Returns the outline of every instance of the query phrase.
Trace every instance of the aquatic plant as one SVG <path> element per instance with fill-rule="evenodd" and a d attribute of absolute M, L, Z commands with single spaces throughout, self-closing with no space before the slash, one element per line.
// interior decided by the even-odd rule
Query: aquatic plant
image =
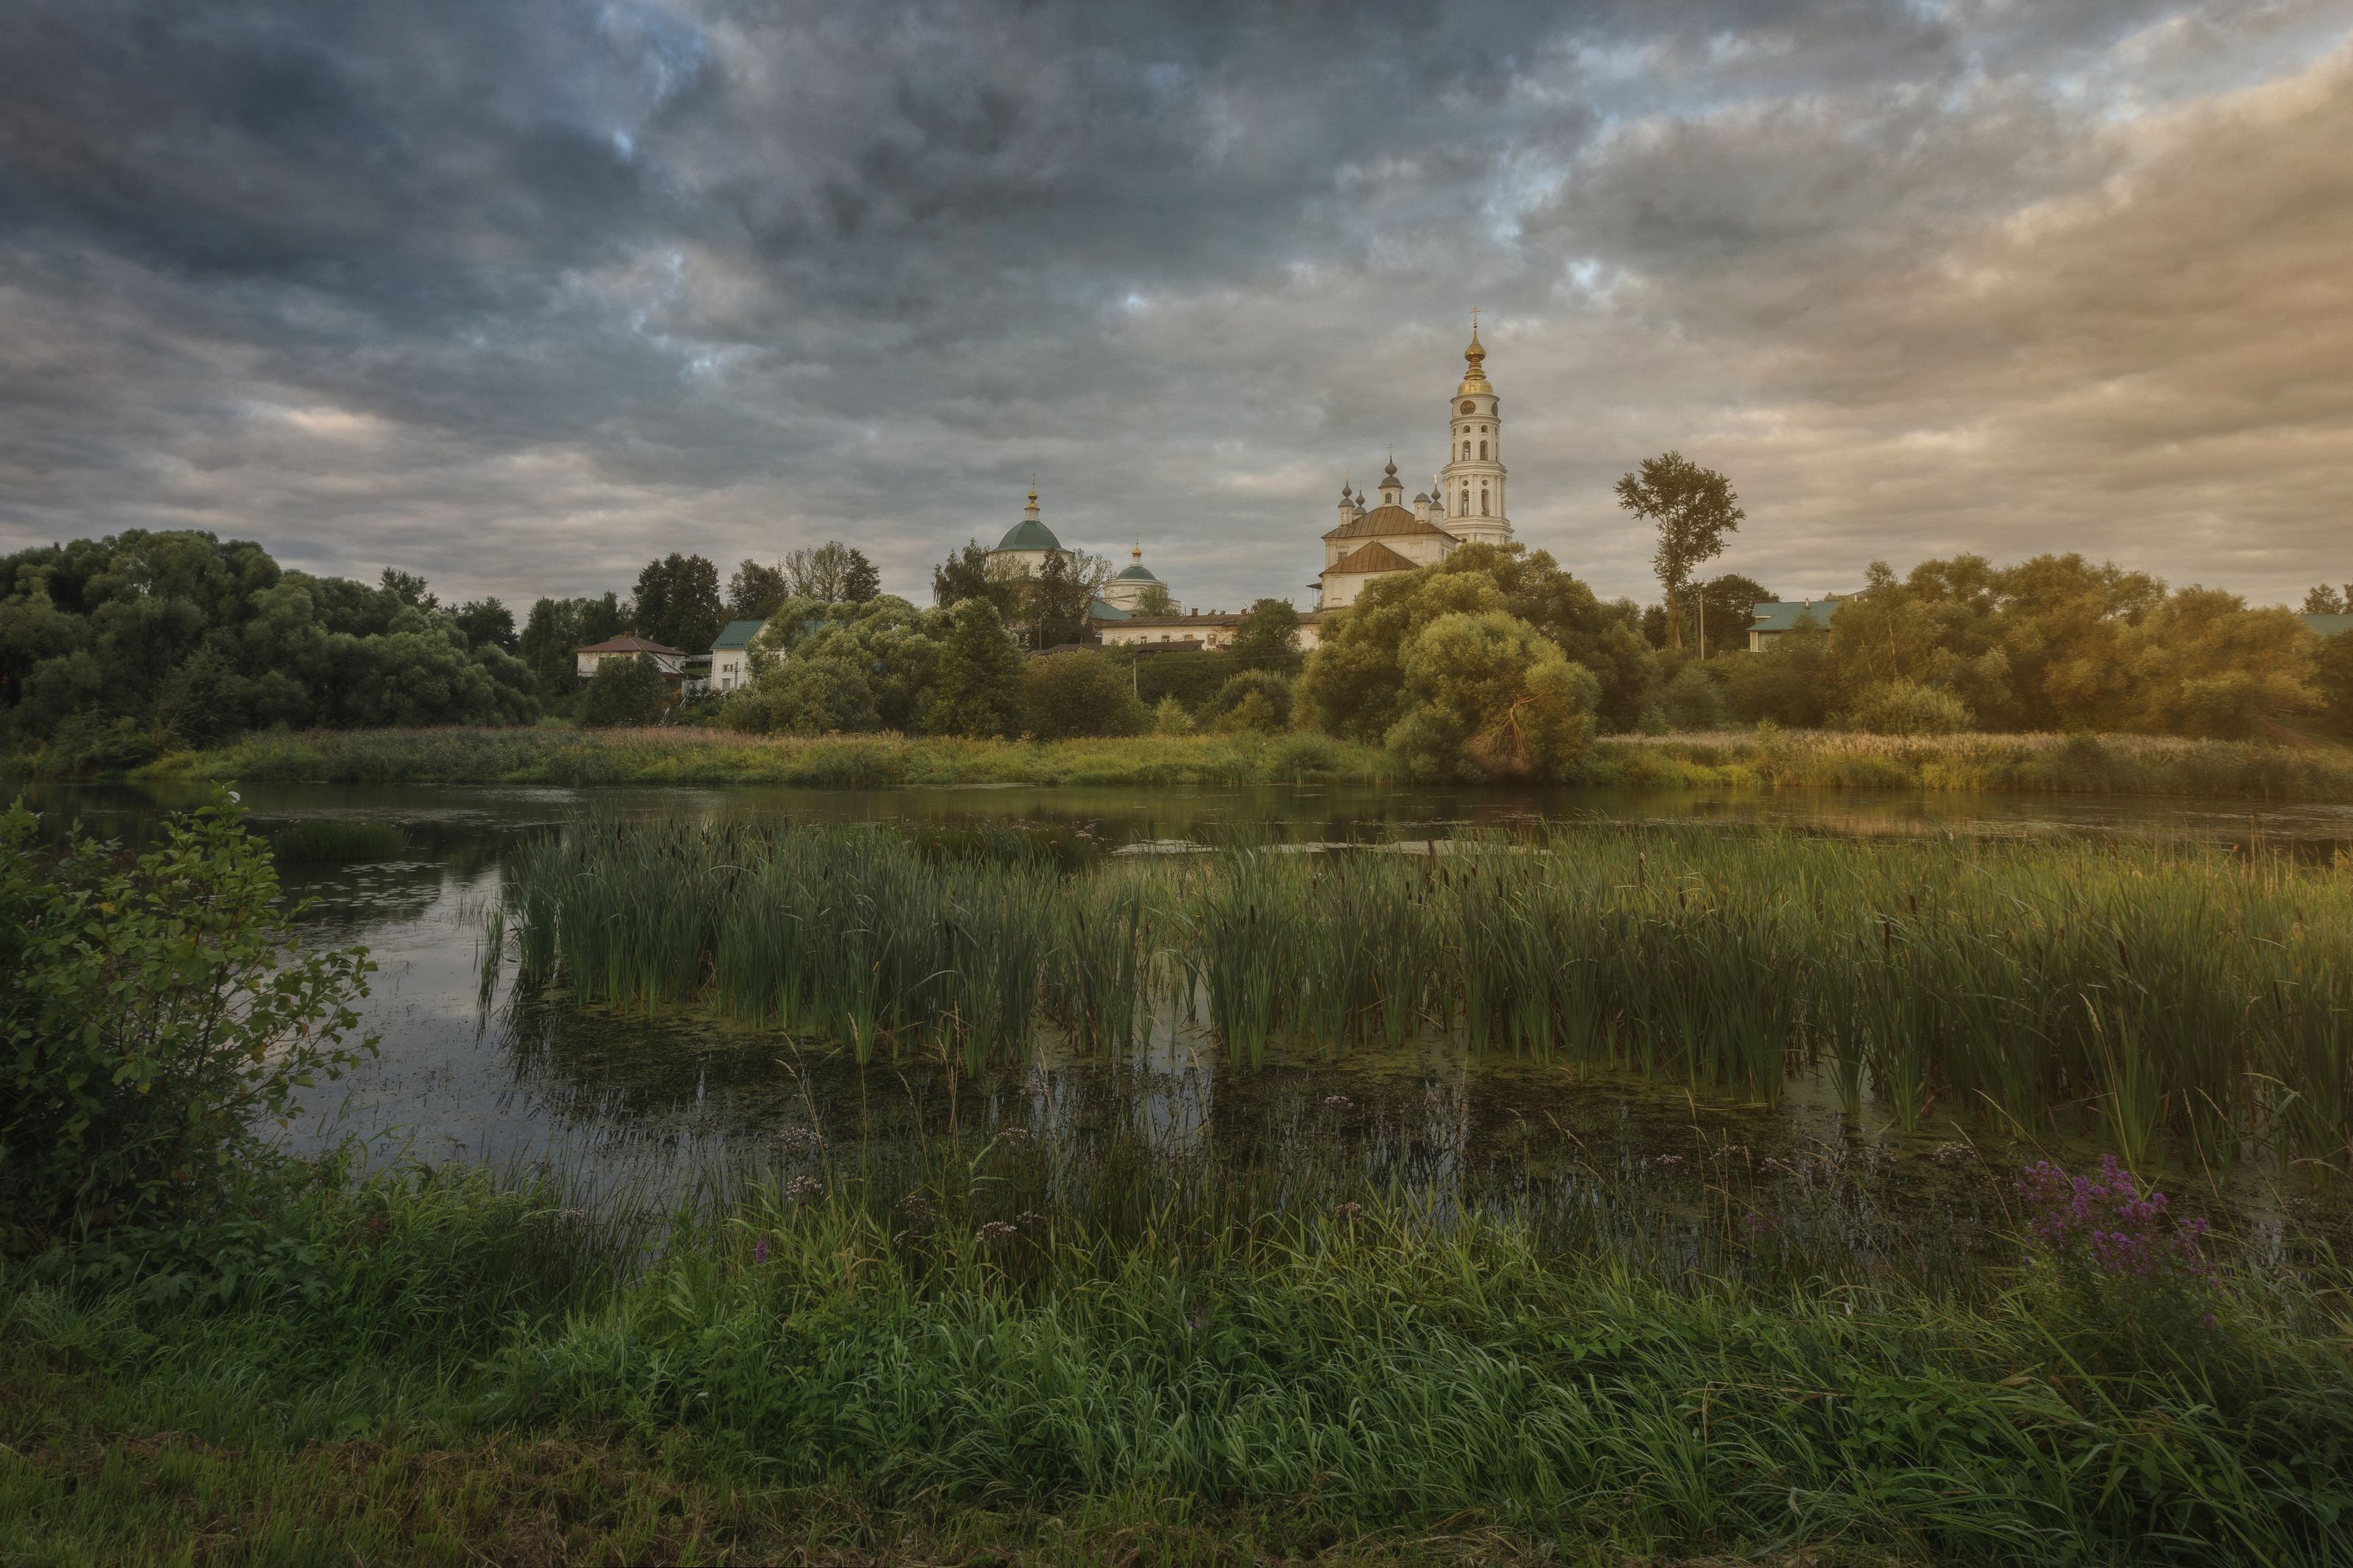
<path fill-rule="evenodd" d="M 1823 1071 L 1851 1110 L 1871 1096 L 1907 1130 L 1944 1114 L 2057 1134 L 2095 1130 L 2135 1163 L 2171 1138 L 2217 1165 L 2263 1139 L 2295 1158 L 2343 1167 L 2353 1143 L 2347 1071 L 2353 1052 L 2353 880 L 2266 854 L 2140 845 L 1963 840 L 1874 844 L 1789 835 L 1568 828 L 1324 855 L 1256 844 L 1175 858 L 1122 858 L 1068 868 L 1046 856 L 932 854 L 887 831 L 582 825 L 528 845 L 509 861 L 504 907 L 527 985 L 561 982 L 578 998 L 660 1007 L 699 1004 L 786 1028 L 829 1034 L 864 1060 L 879 1050 L 947 1049 L 970 1069 L 1025 1059 L 1042 1023 L 1091 1050 L 1123 1050 L 1155 1005 L 1198 1010 L 1234 1060 L 1253 1066 L 1278 1049 L 1327 1052 L 1451 1031 L 1475 1049 L 1639 1073 L 1773 1103 L 1792 1071 Z"/>

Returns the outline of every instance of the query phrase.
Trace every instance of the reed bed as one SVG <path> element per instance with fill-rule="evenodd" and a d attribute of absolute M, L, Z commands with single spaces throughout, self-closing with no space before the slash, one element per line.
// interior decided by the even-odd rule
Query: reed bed
<path fill-rule="evenodd" d="M 969 1069 L 1025 1061 L 1044 1026 L 1092 1050 L 1128 1050 L 1149 1014 L 1197 1017 L 1234 1061 L 1398 1045 L 1428 1029 L 1453 1034 L 1472 1047 L 1777 1102 L 1796 1073 L 1820 1072 L 1852 1113 L 1870 1102 L 1908 1130 L 1945 1115 L 2036 1137 L 2092 1132 L 2135 1163 L 2174 1150 L 2221 1165 L 2257 1145 L 2344 1170 L 2353 1151 L 2353 877 L 2264 855 L 2164 847 L 1947 840 L 1889 846 L 1793 835 L 1576 829 L 1431 843 L 1416 851 L 1307 854 L 1263 844 L 1176 858 L 1122 858 L 1071 872 L 1043 858 L 947 856 L 882 830 L 583 825 L 532 843 L 509 863 L 502 909 L 524 986 L 565 988 L 580 999 L 654 1007 L 695 1005 L 835 1039 L 856 1053 L 941 1051 Z"/>

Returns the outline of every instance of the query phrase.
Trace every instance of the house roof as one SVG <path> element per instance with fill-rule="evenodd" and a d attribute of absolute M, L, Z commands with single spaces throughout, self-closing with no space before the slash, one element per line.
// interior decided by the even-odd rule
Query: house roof
<path fill-rule="evenodd" d="M 641 653 L 684 658 L 681 650 L 631 635 L 625 635 L 578 648 L 577 653 Z"/>
<path fill-rule="evenodd" d="M 765 619 L 730 621 L 718 634 L 712 644 L 712 652 L 744 649 L 766 624 Z"/>
<path fill-rule="evenodd" d="M 1326 569 L 1324 575 L 1343 574 L 1371 574 L 1418 570 L 1417 563 L 1375 540 L 1360 546 Z"/>
<path fill-rule="evenodd" d="M 1791 631 L 1801 616 L 1810 612 L 1817 622 L 1826 626 L 1839 607 L 1847 601 L 1844 596 L 1832 595 L 1819 600 L 1782 602 L 1762 602 L 1752 605 L 1752 631 L 1770 634 Z"/>
<path fill-rule="evenodd" d="M 1060 552 L 1063 549 L 1058 539 L 1043 522 L 1036 519 L 1026 518 L 1007 531 L 992 553 L 1009 552 L 1044 551 Z"/>
<path fill-rule="evenodd" d="M 1325 532 L 1322 537 L 1327 540 L 1406 535 L 1434 535 L 1453 538 L 1447 531 L 1415 516 L 1409 510 L 1398 505 L 1384 505 L 1373 509 Z"/>
<path fill-rule="evenodd" d="M 2353 632 L 2353 614 L 2306 614 L 2299 617 L 2309 629 L 2321 637 L 2326 638 Z"/>

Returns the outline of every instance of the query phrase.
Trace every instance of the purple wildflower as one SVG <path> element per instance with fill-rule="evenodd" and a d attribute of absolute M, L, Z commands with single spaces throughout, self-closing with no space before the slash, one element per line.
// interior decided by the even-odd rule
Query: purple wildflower
<path fill-rule="evenodd" d="M 753 1256 L 753 1261 L 755 1267 L 765 1265 L 769 1257 L 769 1242 L 765 1237 L 755 1241 Z"/>
<path fill-rule="evenodd" d="M 2097 1175 L 2074 1176 L 2047 1160 L 2029 1168 L 2020 1188 L 2027 1202 L 2029 1236 L 2054 1257 L 2088 1266 L 2098 1274 L 2116 1278 L 2206 1279 L 2212 1271 L 2198 1249 L 2207 1227 L 2203 1219 L 2171 1220 L 2167 1194 L 2152 1190 L 2145 1194 L 2114 1155 L 2107 1155 Z"/>

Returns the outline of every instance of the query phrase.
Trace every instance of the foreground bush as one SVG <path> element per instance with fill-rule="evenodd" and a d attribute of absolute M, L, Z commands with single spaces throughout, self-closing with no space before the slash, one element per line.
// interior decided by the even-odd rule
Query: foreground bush
<path fill-rule="evenodd" d="M 1883 682 L 1867 689 L 1856 700 L 1848 716 L 1849 726 L 1863 732 L 1890 735 L 1940 735 L 1955 733 L 1973 728 L 1972 716 L 1965 702 L 1950 692 L 1906 679 Z"/>
<path fill-rule="evenodd" d="M 122 1224 L 169 1220 L 195 1211 L 254 1156 L 257 1119 L 282 1114 L 295 1091 L 353 1059 L 342 1044 L 358 1022 L 349 1006 L 374 966 L 360 948 L 300 954 L 267 844 L 244 831 L 235 808 L 218 804 L 169 822 L 159 847 L 129 861 L 113 847 L 78 837 L 58 851 L 43 847 L 35 817 L 19 804 L 0 820 L 0 1249 L 18 1250 Z"/>

